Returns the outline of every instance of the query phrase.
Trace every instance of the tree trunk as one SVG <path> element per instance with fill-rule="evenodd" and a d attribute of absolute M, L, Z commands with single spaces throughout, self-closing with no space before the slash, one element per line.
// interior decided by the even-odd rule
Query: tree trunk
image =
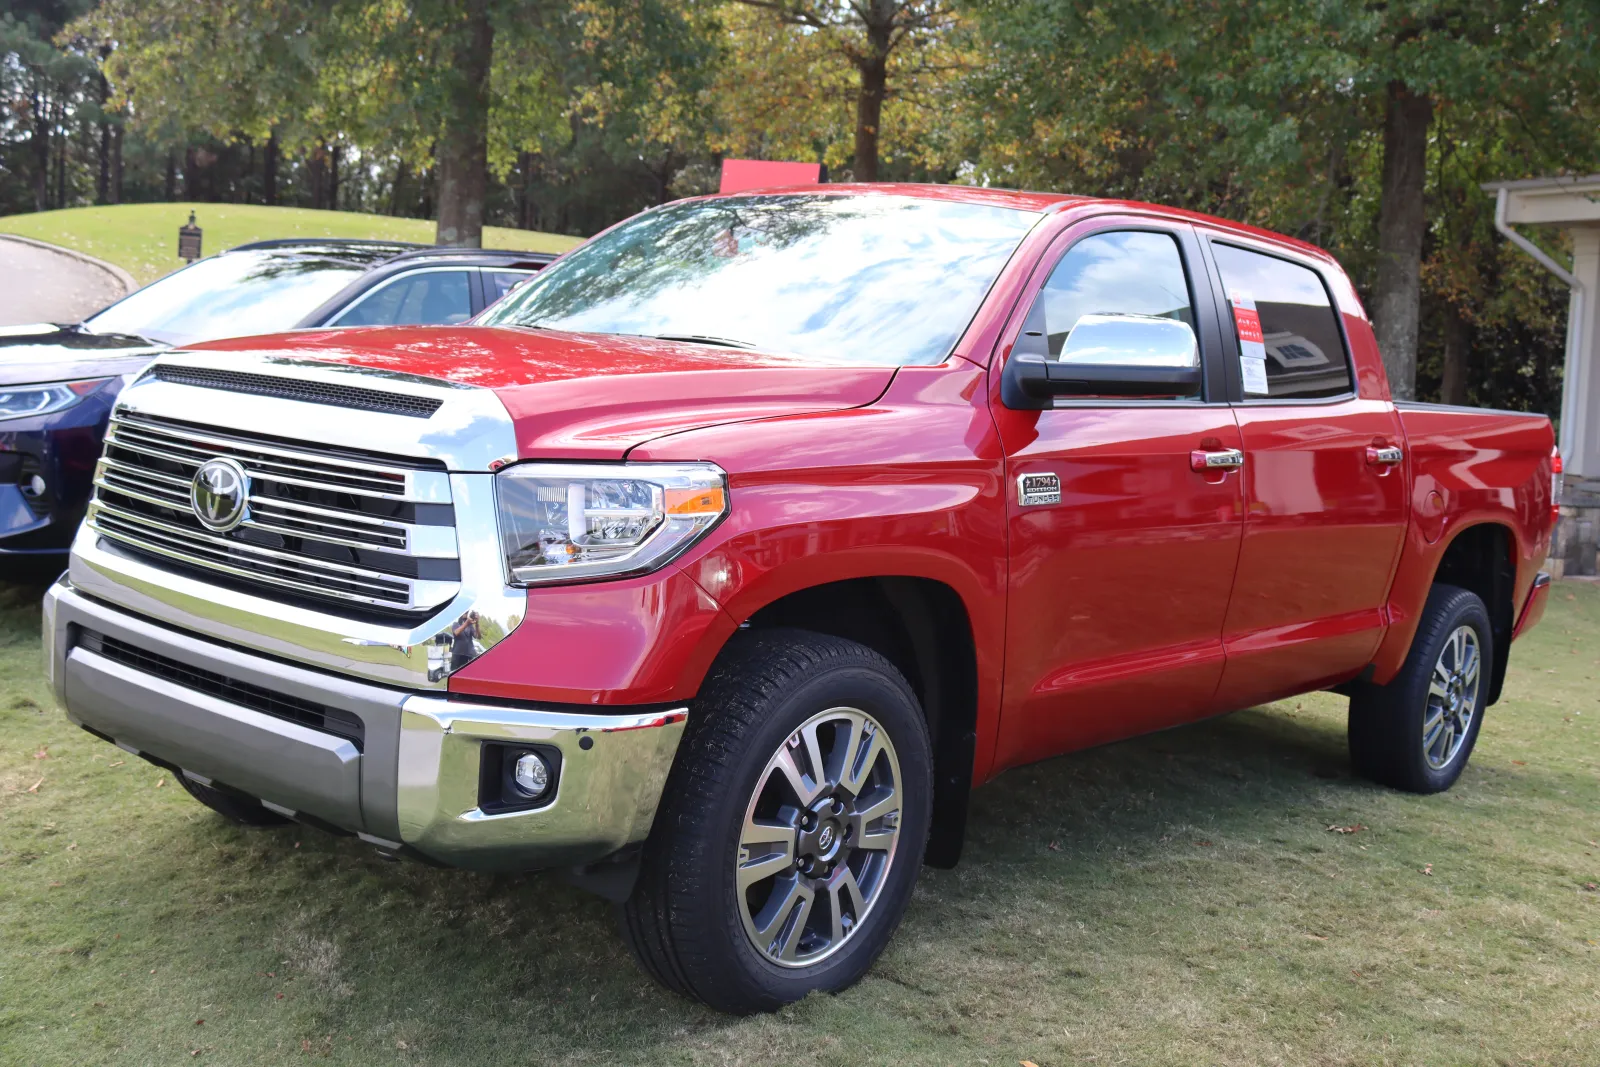
<path fill-rule="evenodd" d="M 319 144 L 311 150 L 306 169 L 307 183 L 310 187 L 313 209 L 323 209 L 325 205 L 324 199 L 326 190 L 325 161 L 325 147 Z"/>
<path fill-rule="evenodd" d="M 124 173 L 123 150 L 123 124 L 119 122 L 113 125 L 113 141 L 112 174 L 109 201 L 113 204 L 120 204 L 122 200 Z"/>
<path fill-rule="evenodd" d="M 263 200 L 266 205 L 274 207 L 277 203 L 277 174 L 279 158 L 279 149 L 276 130 L 272 129 L 263 152 Z"/>
<path fill-rule="evenodd" d="M 493 46 L 493 28 L 488 9 L 488 0 L 463 0 L 461 8 L 464 19 L 456 35 L 453 67 L 456 77 L 438 149 L 439 165 L 439 201 L 436 242 L 440 246 L 481 248 L 482 244 L 483 213 L 487 187 L 488 86 Z"/>
<path fill-rule="evenodd" d="M 1469 325 L 1462 317 L 1455 304 L 1447 303 L 1445 309 L 1441 401 L 1446 404 L 1465 406 L 1469 403 L 1468 388 L 1471 370 L 1471 333 Z"/>
<path fill-rule="evenodd" d="M 405 158 L 398 161 L 392 186 L 389 208 L 389 215 L 398 217 L 402 214 L 401 207 L 403 200 L 405 182 L 408 176 L 409 167 Z"/>
<path fill-rule="evenodd" d="M 56 180 L 56 208 L 65 208 L 67 188 L 66 174 L 67 168 L 66 161 L 69 138 L 67 134 L 65 107 L 65 101 L 63 97 L 58 108 L 56 124 L 62 133 L 58 138 Z"/>
<path fill-rule="evenodd" d="M 175 199 L 176 189 L 176 166 L 173 152 L 169 150 L 166 159 L 164 181 L 164 198 L 165 202 L 171 202 Z"/>
<path fill-rule="evenodd" d="M 1378 344 L 1394 399 L 1414 400 L 1420 311 L 1420 269 L 1426 222 L 1424 191 L 1428 131 L 1432 116 L 1432 98 L 1412 93 L 1399 81 L 1389 83 L 1386 111 L 1378 238 L 1379 259 L 1373 314 Z"/>
<path fill-rule="evenodd" d="M 335 144 L 329 152 L 328 197 L 328 206 L 330 210 L 339 210 L 340 163 L 341 147 Z"/>
<path fill-rule="evenodd" d="M 199 178 L 199 169 L 196 163 L 196 152 L 193 146 L 186 146 L 183 171 L 183 183 L 185 200 L 189 202 L 195 202 L 200 199 Z"/>
<path fill-rule="evenodd" d="M 105 204 L 109 201 L 111 176 L 111 149 L 112 137 L 111 124 L 106 117 L 105 108 L 109 95 L 109 86 L 102 72 L 98 77 L 99 102 L 100 106 L 98 166 L 96 178 L 96 193 L 95 200 L 97 204 Z"/>
<path fill-rule="evenodd" d="M 37 92 L 32 92 L 29 97 L 33 120 L 31 139 L 34 156 L 34 195 L 36 212 L 48 210 L 50 159 L 50 136 L 49 103 Z"/>
<path fill-rule="evenodd" d="M 880 132 L 882 110 L 887 91 L 887 66 L 897 5 L 896 0 L 870 0 L 864 11 L 857 5 L 863 19 L 868 48 L 865 55 L 856 59 L 859 77 L 853 168 L 853 180 L 861 182 L 878 181 Z"/>

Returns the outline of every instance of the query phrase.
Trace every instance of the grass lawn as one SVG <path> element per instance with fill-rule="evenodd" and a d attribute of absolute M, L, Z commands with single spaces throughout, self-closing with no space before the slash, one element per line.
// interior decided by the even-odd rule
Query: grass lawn
<path fill-rule="evenodd" d="M 856 989 L 752 1020 L 720 1017 L 662 992 L 636 970 L 615 933 L 610 907 L 546 877 L 483 877 L 379 860 L 367 846 L 298 828 L 246 833 L 199 806 L 162 772 L 69 726 L 38 679 L 37 586 L 0 591 L 0 1064 L 282 1063 L 306 1058 L 353 1064 L 752 1064 L 1147 1065 L 1600 1064 L 1600 600 L 1600 586 L 1558 582 L 1544 624 L 1517 646 L 1504 700 L 1489 712 L 1476 756 L 1457 788 L 1437 798 L 1395 794 L 1350 778 L 1344 749 L 1343 700 L 1318 694 L 1009 773 L 976 794 L 966 860 L 956 872 L 925 871 L 906 922 L 875 969 Z"/>
<path fill-rule="evenodd" d="M 0 233 L 13 233 L 74 249 L 123 267 L 142 285 L 185 265 L 176 255 L 178 229 L 194 210 L 203 233 L 203 249 L 207 255 L 252 241 L 277 238 L 322 237 L 385 239 L 433 244 L 435 222 L 370 214 L 252 205 L 197 203 L 163 203 L 77 208 L 0 217 Z M 498 227 L 485 228 L 485 247 L 559 253 L 579 243 L 578 237 Z"/>

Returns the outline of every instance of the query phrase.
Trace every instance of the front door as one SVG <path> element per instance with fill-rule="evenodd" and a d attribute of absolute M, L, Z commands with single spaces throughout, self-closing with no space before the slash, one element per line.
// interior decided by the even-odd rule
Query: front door
<path fill-rule="evenodd" d="M 1222 708 L 1242 707 L 1346 680 L 1369 662 L 1385 630 L 1383 609 L 1405 528 L 1406 496 L 1402 430 L 1390 401 L 1359 395 L 1335 304 L 1315 266 L 1219 237 L 1208 242 L 1212 261 L 1232 312 L 1240 372 L 1236 412 L 1243 441 L 1246 517 L 1237 578 L 1223 634 L 1229 660 L 1217 701 Z"/>
<path fill-rule="evenodd" d="M 1218 374 L 1220 336 L 1197 238 L 1186 224 L 1104 216 L 1070 227 L 1052 247 L 1004 340 L 992 374 L 1000 378 L 1004 360 L 1028 353 L 1057 361 L 1083 316 L 1134 316 L 1173 319 L 1195 331 L 1206 384 L 1199 397 L 1057 397 L 1047 411 L 1006 408 L 996 388 L 992 403 L 1006 455 L 1010 558 L 1005 677 L 999 757 L 1002 767 L 1186 721 L 1209 711 L 1223 668 L 1222 627 L 1241 541 L 1243 497 L 1237 466 L 1242 441 Z M 1102 351 L 1097 364 L 1122 358 Z"/>

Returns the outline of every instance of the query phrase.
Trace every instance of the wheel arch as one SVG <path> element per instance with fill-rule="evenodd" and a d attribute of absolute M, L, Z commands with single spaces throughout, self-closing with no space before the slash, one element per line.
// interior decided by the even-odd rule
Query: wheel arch
<path fill-rule="evenodd" d="M 927 719 L 934 750 L 935 787 L 932 822 L 925 861 L 935 867 L 954 867 L 961 853 L 977 748 L 978 704 L 978 658 L 973 623 L 964 600 L 954 587 L 937 579 L 907 575 L 884 575 L 838 579 L 791 590 L 756 608 L 740 625 L 739 630 L 795 628 L 853 640 L 883 655 L 902 673 L 916 694 Z"/>
<path fill-rule="evenodd" d="M 1488 610 L 1493 638 L 1493 663 L 1487 704 L 1498 702 L 1505 677 L 1515 619 L 1514 595 L 1517 572 L 1517 545 L 1515 532 L 1508 524 L 1495 521 L 1484 521 L 1465 526 L 1454 533 L 1439 556 L 1429 588 L 1439 584 L 1448 584 L 1469 590 L 1479 596 Z"/>

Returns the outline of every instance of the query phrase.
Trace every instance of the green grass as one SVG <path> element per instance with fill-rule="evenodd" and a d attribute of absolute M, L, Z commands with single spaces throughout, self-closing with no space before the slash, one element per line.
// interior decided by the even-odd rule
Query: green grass
<path fill-rule="evenodd" d="M 143 285 L 184 265 L 176 255 L 177 231 L 193 210 L 203 231 L 204 252 L 210 254 L 252 241 L 277 238 L 328 237 L 403 240 L 431 245 L 435 235 L 434 222 L 369 214 L 266 206 L 200 203 L 162 203 L 76 208 L 0 217 L 0 232 L 30 237 L 77 250 L 120 266 Z M 484 246 L 542 252 L 562 252 L 580 242 L 578 237 L 498 227 L 485 228 Z"/>
<path fill-rule="evenodd" d="M 545 877 L 487 877 L 382 861 L 365 845 L 303 829 L 244 832 L 199 806 L 162 772 L 74 729 L 53 706 L 38 673 L 36 586 L 0 590 L 0 1064 L 284 1063 L 305 1058 L 352 1064 L 1035 1064 L 1261 1065 L 1536 1064 L 1594 1067 L 1600 1053 L 1600 619 L 1600 587 L 1558 582 L 1546 621 L 1515 649 L 1505 699 L 1489 712 L 1476 756 L 1456 789 L 1438 797 L 1403 796 L 1349 778 L 1340 699 L 1315 695 L 1011 772 L 976 793 L 966 860 L 955 872 L 925 871 L 905 923 L 872 973 L 851 992 L 815 997 L 768 1018 L 722 1018 L 657 989 L 630 962 L 606 905 Z"/>

